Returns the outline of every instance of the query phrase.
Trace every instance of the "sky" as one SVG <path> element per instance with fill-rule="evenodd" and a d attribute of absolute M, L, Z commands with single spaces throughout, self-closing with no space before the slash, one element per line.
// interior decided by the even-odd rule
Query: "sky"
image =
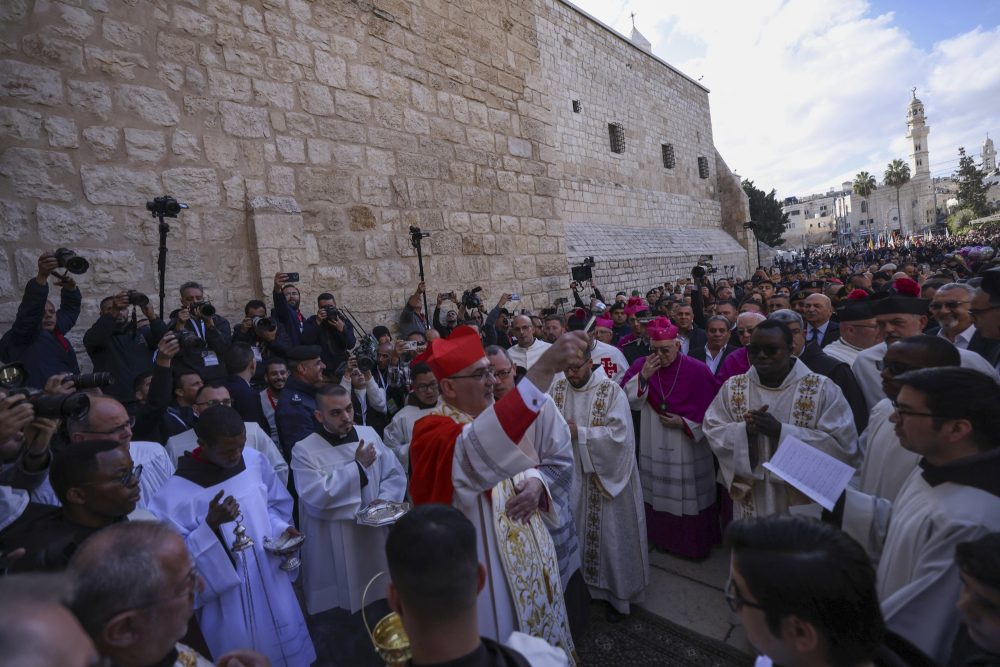
<path fill-rule="evenodd" d="M 887 164 L 896 157 L 907 161 L 906 116 L 913 86 L 924 105 L 928 124 L 931 171 L 933 176 L 950 175 L 957 167 L 959 145 L 977 157 L 988 132 L 1000 145 L 1000 0 L 659 0 L 569 0 L 575 5 L 624 35 L 631 35 L 633 11 L 637 28 L 651 42 L 653 53 L 709 89 L 715 145 L 732 170 L 764 190 L 776 189 L 780 198 L 827 192 L 865 169 L 881 180 Z"/>

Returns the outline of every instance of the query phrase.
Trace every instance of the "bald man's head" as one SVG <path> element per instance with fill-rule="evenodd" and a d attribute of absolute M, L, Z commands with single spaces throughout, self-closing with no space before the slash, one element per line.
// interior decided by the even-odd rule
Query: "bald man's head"
<path fill-rule="evenodd" d="M 833 313 L 833 307 L 830 298 L 822 294 L 810 294 L 804 301 L 802 307 L 802 314 L 804 318 L 811 326 L 820 327 L 830 320 Z"/>
<path fill-rule="evenodd" d="M 82 442 L 92 440 L 113 440 L 123 443 L 129 443 L 132 436 L 132 422 L 125 407 L 114 398 L 103 396 L 90 397 L 90 408 L 86 417 L 81 420 L 69 420 L 68 429 L 72 442 Z"/>
<path fill-rule="evenodd" d="M 513 319 L 510 329 L 511 334 L 516 337 L 518 346 L 523 347 L 529 347 L 534 344 L 535 340 L 534 333 L 534 325 L 530 317 L 526 315 L 519 315 Z"/>

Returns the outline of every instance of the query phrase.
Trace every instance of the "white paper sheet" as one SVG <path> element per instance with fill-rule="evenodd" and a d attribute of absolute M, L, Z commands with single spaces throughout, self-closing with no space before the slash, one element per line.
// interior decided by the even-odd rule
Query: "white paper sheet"
<path fill-rule="evenodd" d="M 827 510 L 832 511 L 838 499 L 848 485 L 855 472 L 854 468 L 793 437 L 789 436 L 782 440 L 777 451 L 768 462 L 763 463 L 764 467 L 800 491 Z"/>

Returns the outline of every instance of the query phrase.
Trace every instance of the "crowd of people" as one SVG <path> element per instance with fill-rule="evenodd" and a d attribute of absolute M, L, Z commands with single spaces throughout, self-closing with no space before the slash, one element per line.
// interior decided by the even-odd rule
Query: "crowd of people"
<path fill-rule="evenodd" d="M 725 596 L 764 666 L 1000 665 L 1000 268 L 996 237 L 984 236 L 893 248 L 829 250 L 756 271 L 748 279 L 718 278 L 710 266 L 696 266 L 689 276 L 606 295 L 592 281 L 570 284 L 573 297 L 536 312 L 520 307 L 518 295 L 504 292 L 490 309 L 478 289 L 439 293 L 427 314 L 425 284 L 418 284 L 395 320 L 368 330 L 328 291 L 309 309 L 293 274 L 276 273 L 270 301 L 250 300 L 237 323 L 218 313 L 199 282 L 181 284 L 177 308 L 162 320 L 148 297 L 129 290 L 106 296 L 82 341 L 94 373 L 81 374 L 77 351 L 67 337 L 81 316 L 82 292 L 52 253 L 42 254 L 10 329 L 0 340 L 0 598 L 0 652 L 15 665 L 90 665 L 102 658 L 119 667 L 166 665 L 310 665 L 325 651 L 311 621 L 331 612 L 349 628 L 364 610 L 395 611 L 408 636 L 412 664 L 573 665 L 597 600 L 615 621 L 646 599 L 652 550 L 699 561 L 724 544 L 733 554 Z M 769 463 L 793 442 L 854 469 L 848 487 L 827 506 Z"/>

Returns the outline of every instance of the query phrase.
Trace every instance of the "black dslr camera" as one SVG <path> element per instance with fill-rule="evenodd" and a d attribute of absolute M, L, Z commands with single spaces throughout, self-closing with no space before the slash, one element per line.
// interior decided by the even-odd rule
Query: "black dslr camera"
<path fill-rule="evenodd" d="M 128 290 L 127 295 L 129 305 L 133 306 L 146 307 L 149 303 L 149 297 L 143 293 L 136 290 Z"/>
<path fill-rule="evenodd" d="M 187 204 L 181 203 L 172 197 L 167 196 L 163 196 L 147 202 L 146 207 L 149 212 L 155 217 L 165 217 L 176 218 L 181 210 L 189 208 Z"/>
<path fill-rule="evenodd" d="M 71 375 L 64 380 L 72 382 L 77 389 L 85 389 L 103 387 L 109 386 L 115 384 L 115 378 L 113 374 L 109 372 L 95 372 L 95 373 Z"/>
<path fill-rule="evenodd" d="M 71 273 L 79 275 L 86 273 L 90 266 L 88 261 L 84 258 L 77 255 L 75 251 L 67 248 L 59 248 L 53 252 L 59 268 L 63 268 Z"/>
<path fill-rule="evenodd" d="M 54 419 L 66 418 L 76 420 L 83 419 L 88 414 L 90 406 L 90 398 L 86 393 L 62 394 L 48 394 L 37 389 L 24 387 L 11 391 L 9 395 L 20 395 L 24 397 L 18 404 L 24 401 L 28 402 L 33 406 L 35 417 Z"/>
<path fill-rule="evenodd" d="M 190 307 L 191 316 L 202 318 L 211 318 L 217 313 L 216 309 L 210 302 L 204 301 L 206 302 L 199 302 L 193 303 Z"/>
<path fill-rule="evenodd" d="M 469 290 L 464 291 L 461 298 L 461 304 L 464 305 L 467 310 L 474 310 L 479 308 L 482 304 L 482 300 L 479 294 L 482 290 L 482 286 L 477 286 Z"/>
<path fill-rule="evenodd" d="M 342 319 L 341 314 L 338 308 L 334 306 L 327 306 L 323 308 L 328 320 L 332 322 L 334 320 L 338 319 Z"/>
<path fill-rule="evenodd" d="M 185 330 L 173 332 L 182 350 L 186 350 L 200 352 L 207 348 L 207 342 L 193 331 Z"/>

